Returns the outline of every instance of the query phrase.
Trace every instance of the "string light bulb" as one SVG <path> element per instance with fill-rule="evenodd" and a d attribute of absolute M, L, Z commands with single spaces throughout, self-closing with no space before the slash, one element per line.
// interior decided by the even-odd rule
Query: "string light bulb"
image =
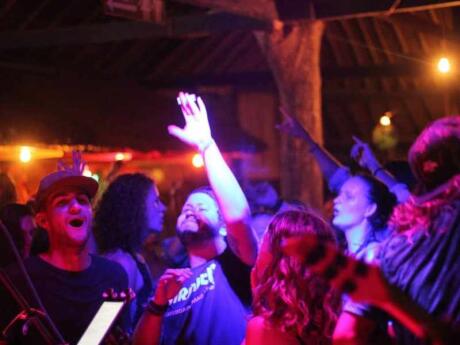
<path fill-rule="evenodd" d="M 445 57 L 441 57 L 443 58 L 440 58 L 437 64 L 437 68 L 440 73 L 445 74 L 449 73 L 451 69 L 451 65 L 449 59 Z"/>
<path fill-rule="evenodd" d="M 31 150 L 29 147 L 25 146 L 24 146 L 20 148 L 20 151 L 19 158 L 21 162 L 26 163 L 30 162 L 32 157 Z"/>
<path fill-rule="evenodd" d="M 391 125 L 391 116 L 392 116 L 391 112 L 385 112 L 384 115 L 381 116 L 379 120 L 380 125 L 384 126 L 386 127 Z"/>

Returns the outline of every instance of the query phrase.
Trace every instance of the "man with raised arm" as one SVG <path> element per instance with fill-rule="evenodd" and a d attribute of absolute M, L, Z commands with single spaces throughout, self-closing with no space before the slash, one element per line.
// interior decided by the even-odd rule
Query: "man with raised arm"
<path fill-rule="evenodd" d="M 177 233 L 187 250 L 191 269 L 167 270 L 160 279 L 154 296 L 148 304 L 135 332 L 134 343 L 138 345 L 151 344 L 202 344 L 239 345 L 245 335 L 247 309 L 250 299 L 249 273 L 257 254 L 256 240 L 249 224 L 250 211 L 245 197 L 235 177 L 224 160 L 211 134 L 205 106 L 201 98 L 181 92 L 178 99 L 186 124 L 184 128 L 169 125 L 168 132 L 198 150 L 203 157 L 208 178 L 211 188 L 201 188 L 194 191 L 189 195 L 177 220 Z"/>

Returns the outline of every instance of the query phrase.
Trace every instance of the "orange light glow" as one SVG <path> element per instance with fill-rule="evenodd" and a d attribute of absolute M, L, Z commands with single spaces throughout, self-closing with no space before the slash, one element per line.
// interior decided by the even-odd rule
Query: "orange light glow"
<path fill-rule="evenodd" d="M 196 168 L 202 168 L 204 166 L 204 162 L 202 157 L 201 155 L 197 153 L 196 155 L 195 153 L 192 159 L 192 165 Z"/>
<path fill-rule="evenodd" d="M 439 59 L 437 66 L 439 72 L 443 74 L 447 74 L 451 69 L 451 65 L 449 59 L 445 57 L 443 57 Z"/>
<path fill-rule="evenodd" d="M 32 155 L 30 147 L 24 146 L 20 148 L 20 152 L 19 157 L 20 161 L 24 163 L 27 163 L 31 161 Z"/>

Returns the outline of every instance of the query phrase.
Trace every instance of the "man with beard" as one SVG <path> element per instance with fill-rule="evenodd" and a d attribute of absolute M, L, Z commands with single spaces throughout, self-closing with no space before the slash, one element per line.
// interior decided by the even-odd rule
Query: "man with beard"
<path fill-rule="evenodd" d="M 154 296 L 150 301 L 138 325 L 134 335 L 134 344 L 218 344 L 223 345 L 240 344 L 244 337 L 246 324 L 246 310 L 244 304 L 248 304 L 250 294 L 249 279 L 250 267 L 254 264 L 257 253 L 256 239 L 248 224 L 250 215 L 248 203 L 236 179 L 227 165 L 211 135 L 205 107 L 200 97 L 180 92 L 178 101 L 184 116 L 186 124 L 183 129 L 173 126 L 168 127 L 169 133 L 195 148 L 202 154 L 211 188 L 201 188 L 192 192 L 187 199 L 177 220 L 177 233 L 187 250 L 191 267 L 190 269 L 167 270 L 160 279 Z"/>
<path fill-rule="evenodd" d="M 65 169 L 52 173 L 41 180 L 36 197 L 36 223 L 46 231 L 49 239 L 49 249 L 38 256 L 29 257 L 24 264 L 46 312 L 64 338 L 66 343 L 76 344 L 95 315 L 103 301 L 103 292 L 110 288 L 119 292 L 128 286 L 127 276 L 122 267 L 118 264 L 89 253 L 88 242 L 91 230 L 92 216 L 91 200 L 97 192 L 98 185 L 95 180 L 81 175 L 82 167 L 74 156 L 74 169 Z M 38 344 L 49 343 L 38 334 L 35 322 L 30 322 L 28 332 L 24 335 L 24 326 L 21 333 L 17 326 L 9 331 L 7 342 L 17 344 Z M 14 287 L 19 290 L 33 308 L 43 309 L 39 302 L 35 299 L 17 265 L 8 268 L 6 272 Z M 2 329 L 21 311 L 8 293 L 0 291 L 0 304 L 3 310 L 1 324 Z"/>

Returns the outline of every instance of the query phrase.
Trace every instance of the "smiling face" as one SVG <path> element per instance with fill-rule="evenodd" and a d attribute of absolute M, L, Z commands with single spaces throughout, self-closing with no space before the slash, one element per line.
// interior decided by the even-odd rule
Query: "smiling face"
<path fill-rule="evenodd" d="M 36 215 L 36 220 L 39 225 L 47 230 L 50 242 L 50 248 L 81 248 L 85 246 L 89 237 L 91 228 L 92 214 L 91 204 L 87 195 L 75 188 L 70 188 L 50 195 L 47 200 L 45 208 Z"/>
<path fill-rule="evenodd" d="M 223 225 L 217 204 L 213 198 L 205 193 L 197 192 L 191 194 L 187 199 L 177 220 L 176 228 L 178 235 L 184 243 L 197 240 L 211 238 L 217 236 Z"/>
<path fill-rule="evenodd" d="M 334 200 L 334 214 L 332 222 L 336 227 L 344 231 L 359 225 L 366 221 L 376 210 L 376 205 L 369 200 L 368 196 L 369 188 L 364 180 L 358 177 L 351 177 L 341 187 L 339 195 Z"/>
<path fill-rule="evenodd" d="M 154 233 L 161 232 L 163 225 L 164 218 L 166 207 L 159 198 L 159 194 L 158 189 L 154 186 L 152 186 L 149 191 L 146 198 L 146 213 L 148 233 Z"/>

